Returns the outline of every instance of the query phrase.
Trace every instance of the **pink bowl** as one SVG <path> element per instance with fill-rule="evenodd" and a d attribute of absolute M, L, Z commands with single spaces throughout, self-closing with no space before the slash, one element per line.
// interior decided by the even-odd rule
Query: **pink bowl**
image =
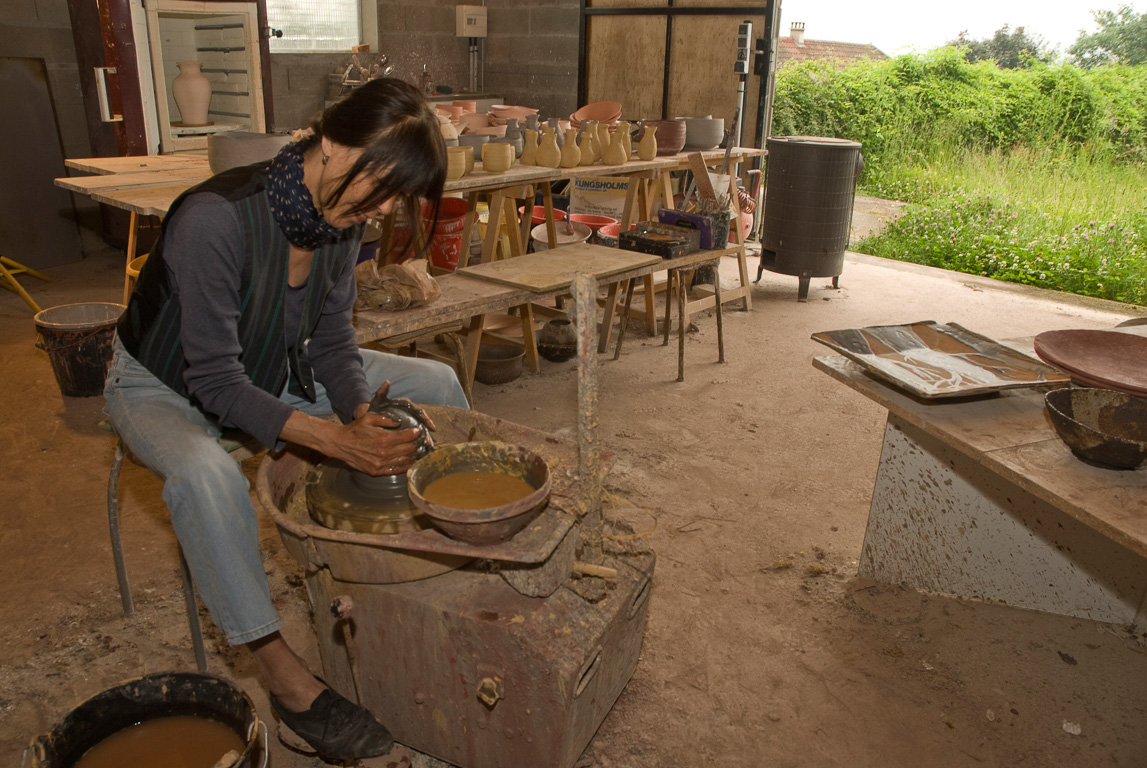
<path fill-rule="evenodd" d="M 581 223 L 587 225 L 595 232 L 604 226 L 619 224 L 618 220 L 608 216 L 589 214 L 573 214 L 569 218 L 576 223 Z"/>
<path fill-rule="evenodd" d="M 582 106 L 571 115 L 571 122 L 574 118 L 579 121 L 590 120 L 601 122 L 608 122 L 617 120 L 620 116 L 622 109 L 621 103 L 616 101 L 599 101 Z"/>
<path fill-rule="evenodd" d="M 474 101 L 456 100 L 451 103 L 456 106 L 462 107 L 464 111 L 471 112 L 476 112 L 476 102 Z"/>
<path fill-rule="evenodd" d="M 545 223 L 545 206 L 539 205 L 533 206 L 532 221 L 534 226 L 540 225 Z M 554 221 L 564 221 L 566 218 L 566 212 L 560 209 L 555 208 L 553 211 Z M 525 206 L 518 208 L 519 216 L 523 216 L 525 212 Z"/>

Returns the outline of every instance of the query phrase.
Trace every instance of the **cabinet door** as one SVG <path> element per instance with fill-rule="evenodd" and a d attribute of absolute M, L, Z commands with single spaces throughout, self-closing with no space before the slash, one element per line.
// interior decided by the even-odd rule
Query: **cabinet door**
<path fill-rule="evenodd" d="M 88 132 L 91 139 L 93 156 L 104 157 L 147 155 L 147 146 L 135 42 L 132 27 L 130 0 L 68 0 L 68 4 L 79 69 Z M 113 122 L 101 119 L 100 90 L 105 88 L 108 112 L 121 118 Z M 96 68 L 106 68 L 104 77 L 97 76 Z"/>

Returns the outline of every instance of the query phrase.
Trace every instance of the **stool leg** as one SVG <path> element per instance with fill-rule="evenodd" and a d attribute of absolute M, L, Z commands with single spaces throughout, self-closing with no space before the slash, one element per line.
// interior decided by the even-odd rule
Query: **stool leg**
<path fill-rule="evenodd" d="M 679 339 L 678 360 L 679 364 L 677 381 L 680 382 L 684 381 L 684 363 L 685 347 L 686 325 L 685 313 L 686 307 L 686 280 L 684 275 L 678 274 L 678 307 Z"/>
<path fill-rule="evenodd" d="M 725 363 L 725 353 L 723 337 L 723 327 L 722 298 L 719 268 L 719 261 L 714 267 L 714 290 L 716 317 L 717 337 L 718 341 L 719 355 L 718 363 Z"/>
<path fill-rule="evenodd" d="M 107 508 L 110 538 L 118 585 L 124 616 L 130 616 L 134 611 L 132 595 L 126 571 L 119 525 L 118 490 L 124 455 L 122 440 L 117 440 L 112 464 L 109 475 L 107 494 Z"/>
<path fill-rule="evenodd" d="M 201 625 L 193 580 L 181 546 L 179 546 L 179 555 L 185 602 L 192 644 L 198 670 L 202 672 L 207 672 L 207 663 Z"/>

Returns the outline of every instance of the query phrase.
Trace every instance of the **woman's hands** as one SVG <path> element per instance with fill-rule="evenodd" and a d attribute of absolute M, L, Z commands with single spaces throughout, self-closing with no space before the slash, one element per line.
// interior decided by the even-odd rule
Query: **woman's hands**
<path fill-rule="evenodd" d="M 344 426 L 296 412 L 289 417 L 280 437 L 285 440 L 313 448 L 330 457 L 340 459 L 352 468 L 372 475 L 399 474 L 408 470 L 415 460 L 418 447 L 416 443 L 422 432 L 417 428 L 398 430 L 398 423 L 382 415 L 369 412 L 370 403 L 362 403 L 354 410 L 354 420 Z M 385 397 L 389 391 L 389 382 L 385 382 L 378 390 L 378 397 Z M 431 430 L 435 428 L 432 421 L 420 409 L 420 415 Z"/>

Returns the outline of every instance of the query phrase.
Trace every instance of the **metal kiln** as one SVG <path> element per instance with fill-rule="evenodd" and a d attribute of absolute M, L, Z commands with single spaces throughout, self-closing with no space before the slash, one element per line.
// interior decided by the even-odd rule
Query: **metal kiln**
<path fill-rule="evenodd" d="M 789 136 L 768 138 L 768 161 L 761 257 L 757 278 L 758 283 L 764 270 L 798 277 L 798 300 L 807 301 L 810 279 L 814 277 L 833 277 L 833 286 L 837 287 L 849 239 L 856 181 L 863 167 L 860 143 L 827 137 Z"/>
<path fill-rule="evenodd" d="M 549 504 L 526 529 L 504 544 L 474 546 L 448 538 L 433 528 L 386 535 L 334 530 L 312 523 L 302 493 L 315 458 L 294 454 L 266 458 L 256 478 L 259 498 L 276 523 L 287 549 L 304 567 L 326 681 L 347 695 L 355 692 L 403 744 L 465 768 L 570 767 L 580 756 L 636 668 L 646 621 L 655 559 L 651 553 L 624 552 L 601 542 L 594 525 L 587 525 L 577 448 L 554 437 L 472 411 L 443 407 L 427 409 L 438 426 L 438 443 L 501 439 L 544 456 L 555 478 Z M 617 571 L 610 578 L 571 578 L 576 554 Z M 342 619 L 327 608 L 340 605 Z"/>

